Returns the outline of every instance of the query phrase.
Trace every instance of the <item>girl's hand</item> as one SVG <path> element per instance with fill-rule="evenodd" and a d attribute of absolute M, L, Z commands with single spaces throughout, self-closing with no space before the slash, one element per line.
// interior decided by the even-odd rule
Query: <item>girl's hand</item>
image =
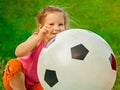
<path fill-rule="evenodd" d="M 44 26 L 39 30 L 38 37 L 41 39 L 49 39 L 48 35 L 49 36 L 50 36 L 50 32 L 52 29 L 50 26 L 46 25 Z"/>
<path fill-rule="evenodd" d="M 44 26 L 37 32 L 39 33 L 35 33 L 28 38 L 27 40 L 22 43 L 18 45 L 15 51 L 16 56 L 20 57 L 25 55 L 36 47 L 40 41 L 41 40 L 43 40 L 44 38 L 45 41 L 49 39 L 47 39 L 49 34 L 50 30 L 53 30 L 49 27 L 51 26 Z"/>

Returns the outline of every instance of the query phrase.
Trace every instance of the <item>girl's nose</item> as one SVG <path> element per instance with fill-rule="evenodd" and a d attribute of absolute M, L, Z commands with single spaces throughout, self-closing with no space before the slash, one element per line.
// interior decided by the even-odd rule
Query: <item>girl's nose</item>
<path fill-rule="evenodd" d="M 58 27 L 60 26 L 56 26 L 55 25 L 54 30 L 56 33 L 61 32 L 60 28 Z"/>
<path fill-rule="evenodd" d="M 59 31 L 59 26 L 55 26 L 54 29 L 57 31 Z"/>

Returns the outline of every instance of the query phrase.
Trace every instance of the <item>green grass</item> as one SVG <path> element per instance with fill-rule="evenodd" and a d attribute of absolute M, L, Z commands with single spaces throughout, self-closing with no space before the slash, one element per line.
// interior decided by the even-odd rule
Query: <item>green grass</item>
<path fill-rule="evenodd" d="M 69 27 L 72 28 L 78 28 L 87 29 L 92 31 L 95 32 L 101 36 L 109 43 L 115 54 L 117 61 L 117 76 L 115 84 L 112 90 L 119 90 L 120 88 L 120 83 L 119 85 L 120 79 L 120 36 L 120 11 L 119 13 L 120 7 L 120 0 L 76 0 L 78 1 L 70 0 L 34 0 L 36 1 L 30 0 L 0 0 L 0 52 L 1 50 L 0 57 L 0 71 L 1 73 L 7 61 L 11 58 L 15 58 L 14 51 L 16 46 L 23 41 L 36 29 L 36 25 L 35 16 L 39 9 L 45 6 L 50 5 L 56 5 L 61 7 L 68 13 L 69 19 Z M 0 74 L 0 90 L 4 90 L 2 83 L 1 76 Z"/>

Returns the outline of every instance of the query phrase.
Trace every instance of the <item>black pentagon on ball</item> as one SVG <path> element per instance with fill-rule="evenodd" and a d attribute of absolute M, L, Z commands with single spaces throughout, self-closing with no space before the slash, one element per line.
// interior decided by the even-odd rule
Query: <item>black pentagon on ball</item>
<path fill-rule="evenodd" d="M 58 81 L 57 74 L 56 76 L 56 71 L 52 70 L 50 70 L 46 69 L 44 79 L 47 84 L 51 87 L 53 87 Z"/>
<path fill-rule="evenodd" d="M 112 70 L 115 70 L 116 72 L 116 60 L 113 54 L 110 54 L 109 60 L 111 65 Z"/>
<path fill-rule="evenodd" d="M 71 55 L 73 59 L 80 60 L 84 60 L 84 59 L 88 53 L 90 51 L 82 44 L 78 44 L 80 45 L 77 45 L 71 48 Z"/>

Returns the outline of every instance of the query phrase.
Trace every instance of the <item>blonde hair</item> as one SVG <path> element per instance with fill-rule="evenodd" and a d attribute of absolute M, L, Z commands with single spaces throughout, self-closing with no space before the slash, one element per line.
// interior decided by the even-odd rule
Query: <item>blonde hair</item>
<path fill-rule="evenodd" d="M 46 17 L 49 13 L 59 12 L 63 13 L 64 20 L 65 28 L 67 27 L 67 15 L 61 8 L 54 6 L 48 6 L 40 10 L 36 16 L 36 19 L 37 23 L 44 24 L 44 21 Z"/>

